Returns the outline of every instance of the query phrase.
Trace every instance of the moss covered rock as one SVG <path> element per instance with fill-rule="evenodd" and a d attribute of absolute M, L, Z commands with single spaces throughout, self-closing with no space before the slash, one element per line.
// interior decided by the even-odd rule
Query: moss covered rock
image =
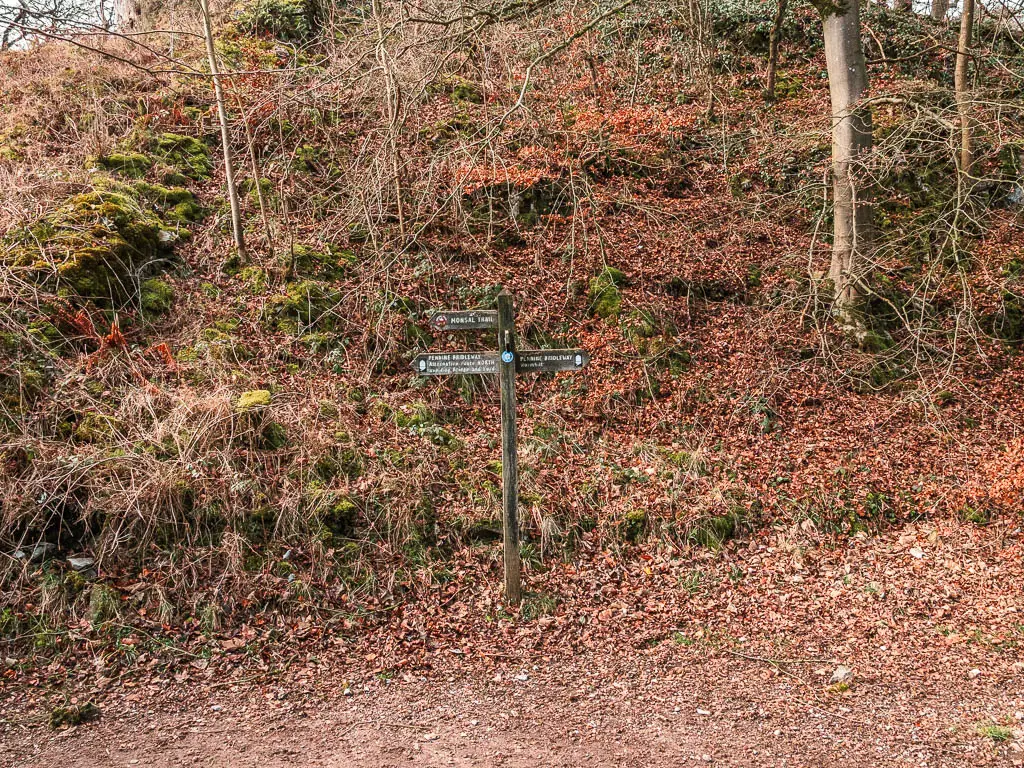
<path fill-rule="evenodd" d="M 355 447 L 334 446 L 318 458 L 314 466 L 314 472 L 318 478 L 324 482 L 329 482 L 339 477 L 343 477 L 347 479 L 354 479 L 362 473 L 363 467 L 363 460 L 361 455 Z"/>
<path fill-rule="evenodd" d="M 154 137 L 152 141 L 152 151 L 154 155 L 170 165 L 179 173 L 191 179 L 207 179 L 212 175 L 213 165 L 208 145 L 196 138 L 173 133 L 163 133 Z"/>
<path fill-rule="evenodd" d="M 173 187 L 182 187 L 186 185 L 190 182 L 190 178 L 179 172 L 171 170 L 164 173 L 161 179 L 163 184 Z"/>
<path fill-rule="evenodd" d="M 100 624 L 118 617 L 120 610 L 120 595 L 116 590 L 102 583 L 95 583 L 90 593 L 88 615 L 89 621 L 93 624 Z"/>
<path fill-rule="evenodd" d="M 242 268 L 238 273 L 239 278 L 253 294 L 261 294 L 266 290 L 268 283 L 268 277 L 267 271 L 257 266 L 248 266 Z"/>
<path fill-rule="evenodd" d="M 74 428 L 74 436 L 77 441 L 85 443 L 101 443 L 110 441 L 115 437 L 122 426 L 121 422 L 116 418 L 95 412 L 90 412 L 83 415 L 78 421 Z"/>
<path fill-rule="evenodd" d="M 633 543 L 638 543 L 643 536 L 647 528 L 648 520 L 647 512 L 644 510 L 631 510 L 625 514 L 619 524 L 619 529 L 622 536 L 626 541 Z"/>
<path fill-rule="evenodd" d="M 169 262 L 177 237 L 165 229 L 156 211 L 128 188 L 101 188 L 74 197 L 67 203 L 32 226 L 4 238 L 8 248 L 7 264 L 17 273 L 66 297 L 90 300 L 101 306 L 122 306 L 133 302 L 138 290 L 138 276 L 165 267 Z"/>
<path fill-rule="evenodd" d="M 76 726 L 96 720 L 101 716 L 100 708 L 91 702 L 87 702 L 83 704 L 63 706 L 54 708 L 50 713 L 49 722 L 50 728 L 55 730 L 67 726 Z"/>
<path fill-rule="evenodd" d="M 309 280 L 289 284 L 283 293 L 273 297 L 268 301 L 265 310 L 265 316 L 272 326 L 279 330 L 290 332 L 298 332 L 318 323 L 321 330 L 329 330 L 328 314 L 340 304 L 341 298 L 340 293 L 325 283 Z"/>
<path fill-rule="evenodd" d="M 352 537 L 355 533 L 359 515 L 358 505 L 351 498 L 343 497 L 326 508 L 319 517 L 319 521 L 323 528 L 322 538 L 329 540 L 348 538 Z"/>
<path fill-rule="evenodd" d="M 626 281 L 625 274 L 619 270 L 612 267 L 606 267 L 590 280 L 588 297 L 591 312 L 598 317 L 603 318 L 618 317 L 621 310 L 622 298 L 620 288 Z"/>
<path fill-rule="evenodd" d="M 735 535 L 742 518 L 738 509 L 722 515 L 704 518 L 697 521 L 691 526 L 688 538 L 693 544 L 715 550 L 721 548 L 724 543 Z"/>
<path fill-rule="evenodd" d="M 357 259 L 354 253 L 350 250 L 337 249 L 329 247 L 323 251 L 304 244 L 296 244 L 286 256 L 292 274 L 323 279 L 337 279 L 343 276 L 348 267 L 355 263 Z"/>
<path fill-rule="evenodd" d="M 143 153 L 121 152 L 115 152 L 95 158 L 95 165 L 109 171 L 131 178 L 143 178 L 153 166 L 153 159 Z"/>
<path fill-rule="evenodd" d="M 134 184 L 132 191 L 140 197 L 151 203 L 166 222 L 177 224 L 188 224 L 200 221 L 205 217 L 206 211 L 196 200 L 193 194 L 182 186 L 163 186 L 141 181 Z"/>
<path fill-rule="evenodd" d="M 37 360 L 22 360 L 11 365 L 0 368 L 0 403 L 10 410 L 17 410 L 37 400 L 44 390 L 48 379 L 46 372 Z"/>
<path fill-rule="evenodd" d="M 235 402 L 235 409 L 239 412 L 246 412 L 263 408 L 268 407 L 271 403 L 272 396 L 269 390 L 253 390 L 244 392 L 239 396 Z"/>
<path fill-rule="evenodd" d="M 288 443 L 288 436 L 286 428 L 278 422 L 271 421 L 264 424 L 259 434 L 258 447 L 265 450 L 277 450 L 285 447 Z"/>
<path fill-rule="evenodd" d="M 199 335 L 199 340 L 179 356 L 185 362 L 197 360 L 201 357 L 208 357 L 214 360 L 240 362 L 251 358 L 251 353 L 244 343 L 236 338 L 226 331 L 216 327 L 203 329 Z"/>
<path fill-rule="evenodd" d="M 12 232 L 0 240 L 5 263 L 22 278 L 43 286 L 76 303 L 90 301 L 101 307 L 141 307 L 145 313 L 156 314 L 168 310 L 173 293 L 169 283 L 145 279 L 167 269 L 173 262 L 173 247 L 191 233 L 181 225 L 201 220 L 205 212 L 190 191 L 181 187 L 166 187 L 140 180 L 129 181 L 98 174 L 92 177 L 93 189 L 74 197 L 30 226 Z"/>
<path fill-rule="evenodd" d="M 236 23 L 239 31 L 259 37 L 269 36 L 284 41 L 300 41 L 308 37 L 315 28 L 315 11 L 316 5 L 308 0 L 256 0 L 242 4 L 237 15 Z"/>

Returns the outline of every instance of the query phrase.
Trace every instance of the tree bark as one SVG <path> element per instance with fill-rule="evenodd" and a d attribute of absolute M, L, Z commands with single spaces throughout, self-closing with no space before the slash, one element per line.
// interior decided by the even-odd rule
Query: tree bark
<path fill-rule="evenodd" d="M 973 165 L 973 129 L 971 117 L 971 97 L 968 79 L 975 5 L 973 0 L 963 0 L 960 33 L 955 66 L 954 86 L 961 131 L 961 144 L 959 164 L 961 174 L 969 176 Z"/>
<path fill-rule="evenodd" d="M 214 44 L 211 19 L 207 0 L 199 0 L 204 29 L 204 35 L 218 113 L 223 149 L 227 194 L 230 202 L 232 225 L 235 246 L 238 258 L 245 261 L 246 251 L 237 189 L 235 184 L 232 157 L 230 149 L 230 136 L 228 119 Z"/>
<path fill-rule="evenodd" d="M 117 29 L 124 31 L 129 31 L 138 27 L 142 19 L 142 9 L 141 0 L 113 0 L 113 22 Z"/>
<path fill-rule="evenodd" d="M 942 21 L 945 19 L 949 9 L 949 0 L 932 0 L 931 5 L 931 16 L 934 21 Z"/>
<path fill-rule="evenodd" d="M 833 255 L 829 274 L 834 290 L 834 313 L 843 330 L 856 332 L 864 328 L 858 311 L 859 293 L 858 286 L 873 239 L 871 202 L 868 190 L 857 188 L 855 166 L 872 148 L 871 112 L 857 105 L 868 89 L 866 64 L 861 42 L 859 3 L 855 0 L 847 0 L 842 6 L 822 7 L 825 49 L 832 113 L 832 160 L 834 223 Z"/>
<path fill-rule="evenodd" d="M 894 10 L 904 11 L 905 12 L 913 12 L 913 0 L 894 0 L 893 5 Z"/>
<path fill-rule="evenodd" d="M 782 27 L 784 20 L 788 0 L 779 0 L 770 35 L 767 73 L 766 74 L 765 98 L 770 101 L 774 100 L 775 96 L 776 78 Z"/>

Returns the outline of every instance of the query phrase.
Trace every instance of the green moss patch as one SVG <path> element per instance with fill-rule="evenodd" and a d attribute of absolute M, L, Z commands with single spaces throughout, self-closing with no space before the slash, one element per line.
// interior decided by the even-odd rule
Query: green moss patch
<path fill-rule="evenodd" d="M 115 152 L 95 158 L 95 164 L 103 169 L 131 178 L 143 178 L 153 166 L 153 159 L 142 153 L 129 153 Z"/>
<path fill-rule="evenodd" d="M 266 303 L 265 316 L 270 324 L 278 330 L 296 333 L 316 324 L 323 330 L 329 330 L 328 314 L 338 306 L 341 300 L 340 294 L 329 285 L 317 281 L 307 280 L 289 284 L 283 293 L 273 297 Z"/>
<path fill-rule="evenodd" d="M 253 390 L 242 393 L 235 402 L 235 409 L 239 412 L 245 412 L 270 406 L 271 400 L 271 393 L 267 390 Z"/>
<path fill-rule="evenodd" d="M 175 171 L 191 179 L 208 179 L 211 175 L 214 167 L 208 146 L 200 140 L 192 137 L 171 133 L 163 133 L 154 137 L 152 141 L 152 154 L 173 167 Z"/>
<path fill-rule="evenodd" d="M 143 312 L 148 315 L 164 314 L 171 309 L 174 297 L 174 290 L 170 283 L 160 278 L 152 278 L 142 282 L 140 289 L 140 302 Z"/>
<path fill-rule="evenodd" d="M 703 518 L 697 521 L 691 526 L 688 537 L 691 543 L 714 550 L 721 548 L 724 543 L 735 535 L 741 521 L 741 516 L 738 511 L 732 511 L 723 515 Z"/>
<path fill-rule="evenodd" d="M 588 297 L 590 305 L 590 310 L 595 316 L 606 319 L 616 317 L 620 314 L 622 301 L 620 286 L 624 285 L 626 281 L 625 274 L 619 270 L 612 267 L 606 267 L 590 280 Z"/>

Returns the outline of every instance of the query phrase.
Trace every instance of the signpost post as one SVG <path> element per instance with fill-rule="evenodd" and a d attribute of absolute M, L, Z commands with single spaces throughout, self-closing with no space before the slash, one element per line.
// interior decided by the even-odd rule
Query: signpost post
<path fill-rule="evenodd" d="M 427 353 L 418 355 L 412 362 L 413 369 L 421 376 L 435 376 L 459 374 L 497 374 L 500 386 L 501 414 L 503 506 L 503 554 L 505 595 L 509 604 L 517 606 L 522 599 L 519 547 L 518 502 L 518 464 L 516 442 L 516 411 L 515 374 L 579 370 L 589 362 L 589 355 L 582 349 L 539 350 L 518 352 L 516 346 L 513 300 L 510 294 L 503 290 L 497 299 L 497 310 L 437 311 L 430 314 L 430 326 L 439 331 L 497 329 L 497 353 L 475 352 Z"/>

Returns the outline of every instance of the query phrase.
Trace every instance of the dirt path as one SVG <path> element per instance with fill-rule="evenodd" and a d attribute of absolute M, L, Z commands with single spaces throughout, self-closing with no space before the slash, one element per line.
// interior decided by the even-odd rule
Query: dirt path
<path fill-rule="evenodd" d="M 168 686 L 158 693 L 115 691 L 104 702 L 102 720 L 62 732 L 26 726 L 27 717 L 2 730 L 2 765 L 79 767 L 200 765 L 209 766 L 496 766 L 913 766 L 1022 765 L 1024 756 L 1015 740 L 1000 745 L 977 734 L 977 723 L 989 715 L 1024 710 L 1021 681 L 1008 665 L 962 684 L 949 669 L 933 668 L 923 680 L 909 663 L 906 679 L 876 678 L 870 669 L 859 670 L 850 691 L 840 693 L 804 680 L 816 674 L 804 665 L 790 665 L 784 674 L 773 663 L 730 656 L 699 659 L 680 648 L 653 655 L 624 656 L 611 662 L 595 658 L 534 669 L 510 668 L 448 674 L 354 685 L 351 696 L 330 691 L 323 678 L 307 687 L 327 692 L 310 693 L 294 682 L 232 690 L 211 685 Z"/>
<path fill-rule="evenodd" d="M 791 533 L 699 561 L 609 563 L 610 574 L 582 567 L 576 577 L 547 585 L 564 597 L 554 616 L 494 620 L 487 593 L 405 606 L 374 627 L 317 624 L 313 618 L 273 627 L 290 631 L 262 641 L 251 627 L 157 650 L 139 631 L 113 648 L 100 636 L 85 636 L 65 654 L 34 670 L 9 659 L 0 683 L 0 767 L 208 766 L 543 766 L 924 766 L 1024 766 L 1024 636 L 1020 529 L 946 524 L 897 530 L 837 546 L 792 543 Z M 46 727 L 50 711 L 70 701 L 97 703 L 100 720 L 56 733 Z M 830 684 L 839 664 L 853 669 L 850 679 Z"/>

